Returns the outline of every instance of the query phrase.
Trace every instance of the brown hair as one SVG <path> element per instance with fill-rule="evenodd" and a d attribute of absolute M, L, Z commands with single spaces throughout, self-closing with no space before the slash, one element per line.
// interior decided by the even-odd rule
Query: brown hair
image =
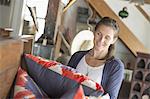
<path fill-rule="evenodd" d="M 115 20 L 109 17 L 104 17 L 96 24 L 95 28 L 95 32 L 97 30 L 99 26 L 104 25 L 111 27 L 112 27 L 115 32 L 115 34 L 114 38 L 118 38 L 119 30 L 119 26 Z M 109 59 L 113 57 L 114 56 L 115 48 L 115 44 L 112 44 L 109 46 L 108 53 L 104 59 L 108 60 Z"/>

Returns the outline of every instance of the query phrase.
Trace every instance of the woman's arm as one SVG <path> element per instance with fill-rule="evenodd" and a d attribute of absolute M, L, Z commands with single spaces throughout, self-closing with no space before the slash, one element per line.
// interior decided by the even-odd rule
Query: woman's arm
<path fill-rule="evenodd" d="M 113 65 L 113 68 L 109 76 L 109 78 L 107 82 L 106 87 L 104 90 L 107 92 L 105 93 L 109 93 L 110 97 L 110 99 L 117 99 L 118 94 L 121 86 L 124 75 L 124 67 L 123 63 L 119 60 L 118 60 L 114 62 L 115 63 L 111 65 Z"/>

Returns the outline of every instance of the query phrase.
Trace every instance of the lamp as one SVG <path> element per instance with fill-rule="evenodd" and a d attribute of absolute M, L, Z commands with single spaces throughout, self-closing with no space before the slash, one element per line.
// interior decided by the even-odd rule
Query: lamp
<path fill-rule="evenodd" d="M 134 3 L 136 5 L 144 5 L 144 0 L 130 0 L 130 3 Z"/>

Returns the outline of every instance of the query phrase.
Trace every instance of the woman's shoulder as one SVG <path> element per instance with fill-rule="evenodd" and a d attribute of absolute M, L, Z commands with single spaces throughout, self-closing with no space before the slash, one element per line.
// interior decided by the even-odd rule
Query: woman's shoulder
<path fill-rule="evenodd" d="M 124 64 L 122 60 L 118 58 L 114 57 L 110 60 L 109 60 L 108 64 L 112 66 L 116 66 L 115 67 L 124 69 Z"/>
<path fill-rule="evenodd" d="M 68 63 L 68 66 L 75 68 L 76 68 L 77 65 L 81 59 L 88 51 L 78 51 L 74 53 L 71 57 Z"/>
<path fill-rule="evenodd" d="M 114 62 L 119 64 L 123 64 L 123 61 L 122 60 L 118 58 L 114 58 L 113 60 Z"/>
<path fill-rule="evenodd" d="M 106 63 L 105 66 L 105 73 L 107 73 L 107 75 L 111 76 L 115 76 L 115 75 L 122 78 L 124 73 L 124 66 L 123 62 L 119 59 L 117 58 L 113 58 L 111 61 Z"/>

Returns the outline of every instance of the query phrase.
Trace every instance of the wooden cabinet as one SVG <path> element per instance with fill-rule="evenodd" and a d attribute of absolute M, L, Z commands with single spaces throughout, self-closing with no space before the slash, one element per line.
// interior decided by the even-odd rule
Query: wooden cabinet
<path fill-rule="evenodd" d="M 32 54 L 33 50 L 34 38 L 34 36 L 32 35 L 22 35 L 21 38 L 24 43 L 24 53 L 31 54 Z"/>
<path fill-rule="evenodd" d="M 21 40 L 8 39 L 4 39 L 0 38 L 0 99 L 6 99 L 6 95 L 7 95 L 13 81 L 19 65 L 20 63 L 20 59 L 22 58 L 20 58 L 23 51 L 23 44 Z"/>

